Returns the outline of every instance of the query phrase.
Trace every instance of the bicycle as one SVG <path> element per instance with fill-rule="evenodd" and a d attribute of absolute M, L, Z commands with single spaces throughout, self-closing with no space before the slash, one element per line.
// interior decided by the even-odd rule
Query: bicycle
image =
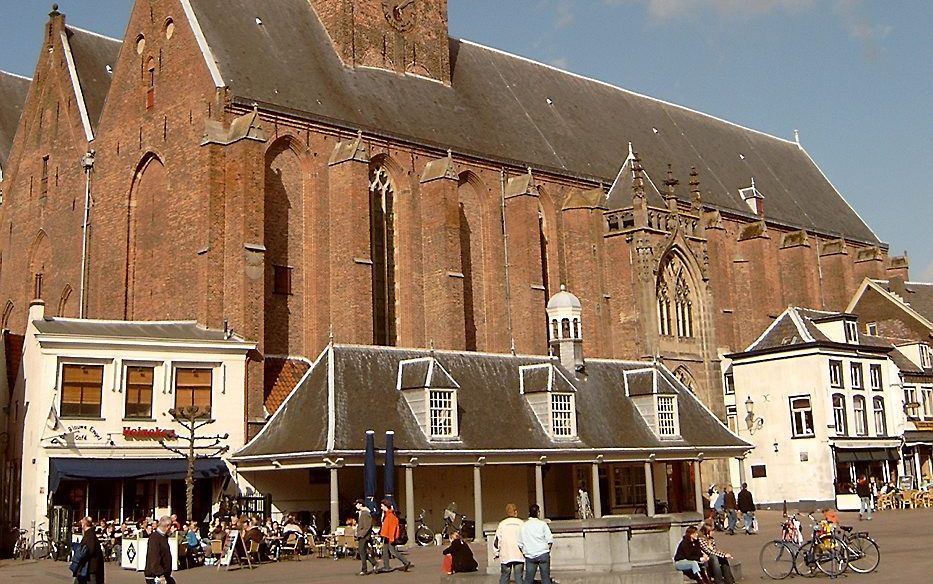
<path fill-rule="evenodd" d="M 45 559 L 50 557 L 56 562 L 59 558 L 59 547 L 57 543 L 51 540 L 48 536 L 48 531 L 40 528 L 41 523 L 35 527 L 36 536 L 31 548 L 31 555 L 32 559 L 39 560 Z"/>
<path fill-rule="evenodd" d="M 21 529 L 15 528 L 12 531 L 17 534 L 17 539 L 14 545 L 12 558 L 23 560 L 28 559 L 30 551 L 30 547 L 28 539 L 26 535 L 29 531 Z"/>
<path fill-rule="evenodd" d="M 785 519 L 780 525 L 782 529 L 782 537 L 766 543 L 762 548 L 759 554 L 759 563 L 764 573 L 772 579 L 783 579 L 788 577 L 795 569 L 796 558 L 802 541 L 799 530 L 800 525 L 795 515 Z"/>
<path fill-rule="evenodd" d="M 423 546 L 432 545 L 435 540 L 434 532 L 425 524 L 424 520 L 425 510 L 422 509 L 416 521 L 415 540 L 418 546 Z"/>
<path fill-rule="evenodd" d="M 849 557 L 848 562 L 848 566 L 854 572 L 862 574 L 869 573 L 877 569 L 880 562 L 880 548 L 867 532 L 853 532 L 853 527 L 849 526 L 838 526 L 845 534 L 842 538 L 846 546 Z"/>
<path fill-rule="evenodd" d="M 836 578 L 845 572 L 849 565 L 849 547 L 844 540 L 835 534 L 831 524 L 825 521 L 817 522 L 812 515 L 807 515 L 812 523 L 812 535 L 811 540 L 803 544 L 797 552 L 794 563 L 794 568 L 800 576 L 811 577 L 816 575 L 817 570 L 832 578 Z"/>

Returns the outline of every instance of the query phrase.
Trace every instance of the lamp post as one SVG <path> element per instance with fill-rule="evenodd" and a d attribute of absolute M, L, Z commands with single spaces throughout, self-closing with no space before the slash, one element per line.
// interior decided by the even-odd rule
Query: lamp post
<path fill-rule="evenodd" d="M 754 402 L 749 395 L 745 402 L 745 405 L 747 414 L 745 419 L 748 431 L 752 435 L 763 426 L 764 422 L 763 418 L 759 417 L 756 418 L 754 412 Z"/>
<path fill-rule="evenodd" d="M 210 416 L 210 407 L 205 407 L 194 405 L 189 405 L 178 408 L 172 408 L 168 412 L 185 430 L 185 434 L 175 436 L 188 443 L 185 448 L 177 448 L 166 444 L 164 439 L 159 440 L 160 446 L 185 458 L 187 463 L 186 478 L 186 510 L 188 521 L 192 519 L 193 507 L 194 474 L 196 459 L 201 458 L 207 458 L 219 456 L 229 449 L 228 445 L 221 446 L 221 442 L 230 436 L 226 433 L 220 435 L 198 436 L 197 431 L 215 421 Z M 203 441 L 213 441 L 209 444 L 197 444 Z"/>

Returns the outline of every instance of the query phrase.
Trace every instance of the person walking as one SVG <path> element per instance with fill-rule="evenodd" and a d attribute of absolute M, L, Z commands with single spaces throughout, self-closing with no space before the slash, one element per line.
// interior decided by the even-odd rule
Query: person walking
<path fill-rule="evenodd" d="M 872 495 L 871 486 L 863 473 L 858 479 L 856 485 L 856 493 L 860 499 L 859 520 L 866 519 L 870 521 L 872 518 L 872 508 L 871 501 Z"/>
<path fill-rule="evenodd" d="M 525 584 L 533 584 L 536 572 L 540 570 L 541 584 L 553 584 L 550 575 L 550 552 L 553 541 L 553 537 L 547 524 L 539 518 L 540 510 L 538 504 L 532 504 L 529 509 L 529 518 L 520 529 L 517 544 L 523 555 L 525 562 L 523 578 Z"/>
<path fill-rule="evenodd" d="M 412 563 L 401 555 L 396 546 L 396 542 L 400 534 L 399 521 L 392 503 L 383 498 L 380 505 L 382 510 L 382 521 L 380 531 L 380 535 L 383 539 L 384 543 L 383 552 L 383 567 L 382 572 L 391 572 L 390 563 L 391 558 L 394 557 L 403 563 L 402 571 L 406 572 L 412 567 Z"/>
<path fill-rule="evenodd" d="M 737 498 L 737 505 L 739 510 L 743 515 L 745 533 L 749 535 L 755 534 L 753 529 L 755 506 L 752 494 L 747 487 L 747 483 L 742 483 L 740 492 Z"/>
<path fill-rule="evenodd" d="M 737 501 L 731 485 L 726 485 L 724 499 L 724 507 L 728 520 L 727 530 L 730 535 L 734 535 L 734 533 L 737 521 Z"/>
<path fill-rule="evenodd" d="M 161 516 L 157 528 L 153 531 L 148 540 L 148 548 L 144 575 L 146 584 L 176 584 L 172 575 L 172 557 L 167 537 L 171 531 L 172 521 L 171 516 Z"/>
<path fill-rule="evenodd" d="M 84 517 L 79 521 L 79 525 L 82 530 L 82 538 L 78 549 L 72 558 L 70 569 L 75 579 L 78 584 L 104 584 L 104 562 L 103 551 L 90 517 Z"/>
<path fill-rule="evenodd" d="M 368 575 L 370 572 L 369 565 L 372 564 L 372 572 L 376 571 L 378 567 L 377 561 L 373 556 L 371 552 L 372 538 L 373 534 L 372 529 L 373 524 L 370 509 L 366 507 L 362 499 L 357 499 L 355 505 L 358 517 L 355 529 L 355 534 L 358 541 L 358 550 L 361 561 L 361 570 L 359 575 Z"/>
<path fill-rule="evenodd" d="M 518 546 L 519 535 L 524 522 L 518 518 L 518 507 L 513 503 L 507 503 L 506 508 L 506 518 L 499 522 L 496 530 L 494 542 L 494 549 L 500 560 L 500 577 L 499 584 L 507 584 L 513 575 L 515 584 L 523 584 L 524 564 L 525 560 L 521 550 Z"/>

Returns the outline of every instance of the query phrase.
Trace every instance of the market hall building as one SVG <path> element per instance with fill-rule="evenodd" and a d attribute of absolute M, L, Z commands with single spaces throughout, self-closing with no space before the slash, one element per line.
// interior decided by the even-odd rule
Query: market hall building
<path fill-rule="evenodd" d="M 440 532 L 445 508 L 451 503 L 476 523 L 478 538 L 492 533 L 508 502 L 524 509 L 535 502 L 556 534 L 554 561 L 557 568 L 623 572 L 639 565 L 668 564 L 685 526 L 699 522 L 703 509 L 701 461 L 743 456 L 752 446 L 734 434 L 661 362 L 585 358 L 581 302 L 563 289 L 548 304 L 549 333 L 553 356 L 546 356 L 332 344 L 325 348 L 259 434 L 231 457 L 239 482 L 271 497 L 276 514 L 311 509 L 344 520 L 355 515 L 354 501 L 364 496 L 365 433 L 372 430 L 381 448 L 383 435 L 392 432 L 398 477 L 393 491 L 382 482 L 375 494 L 377 500 L 390 491 L 412 526 L 422 510 L 426 524 Z M 593 514 L 584 522 L 576 500 L 581 489 L 589 497 Z M 490 553 L 490 566 L 498 573 L 497 559 Z M 591 545 L 606 545 L 600 554 Z"/>
<path fill-rule="evenodd" d="M 131 320 L 195 320 L 214 329 L 228 325 L 259 348 L 249 359 L 246 416 L 253 436 L 272 412 L 263 388 L 278 388 L 282 357 L 314 358 L 327 345 L 330 330 L 338 343 L 500 353 L 547 354 L 547 332 L 541 309 L 562 282 L 580 296 L 586 313 L 590 356 L 622 359 L 657 355 L 722 418 L 720 354 L 741 349 L 788 304 L 840 310 L 862 277 L 907 276 L 907 259 L 894 257 L 821 172 L 801 144 L 450 36 L 445 0 L 404 3 L 333 0 L 154 0 L 135 3 L 123 39 L 110 39 L 76 28 L 56 8 L 36 40 L 44 44 L 27 95 L 5 96 L 0 108 L 22 110 L 4 166 L 0 284 L 1 325 L 21 334 L 27 306 L 35 295 L 45 300 L 51 315 Z M 639 172 L 645 189 L 633 188 Z"/>

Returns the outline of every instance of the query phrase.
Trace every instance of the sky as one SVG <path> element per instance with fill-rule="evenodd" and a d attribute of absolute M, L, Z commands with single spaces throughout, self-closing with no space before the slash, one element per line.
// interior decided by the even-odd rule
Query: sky
<path fill-rule="evenodd" d="M 933 0 L 449 0 L 450 34 L 694 109 L 790 140 L 799 129 L 801 143 L 839 191 L 895 255 L 909 253 L 911 280 L 933 281 L 933 248 L 930 244 L 933 210 Z M 32 76 L 50 3 L 38 0 L 0 0 L 0 69 Z M 70 24 L 122 39 L 133 0 L 58 0 Z"/>

